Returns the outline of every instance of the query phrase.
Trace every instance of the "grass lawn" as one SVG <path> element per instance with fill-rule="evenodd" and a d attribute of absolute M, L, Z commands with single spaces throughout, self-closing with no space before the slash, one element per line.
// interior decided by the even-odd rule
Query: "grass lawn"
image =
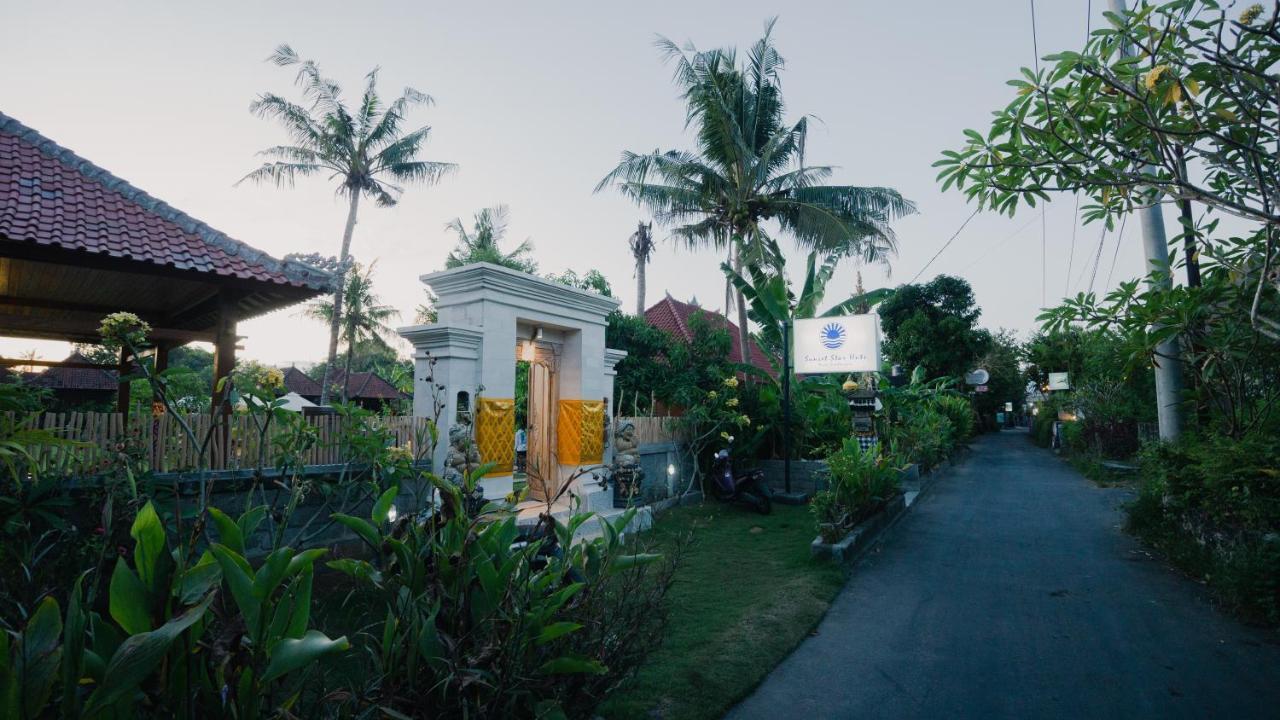
<path fill-rule="evenodd" d="M 807 507 L 775 505 L 771 516 L 762 516 L 739 507 L 707 504 L 671 510 L 658 518 L 652 531 L 659 543 L 669 543 L 692 530 L 694 542 L 687 550 L 671 591 L 672 617 L 664 643 L 634 678 L 610 697 L 598 711 L 605 719 L 658 718 L 673 720 L 721 717 L 730 706 L 747 695 L 767 673 L 813 630 L 846 578 L 842 568 L 809 559 L 809 544 L 816 533 Z"/>

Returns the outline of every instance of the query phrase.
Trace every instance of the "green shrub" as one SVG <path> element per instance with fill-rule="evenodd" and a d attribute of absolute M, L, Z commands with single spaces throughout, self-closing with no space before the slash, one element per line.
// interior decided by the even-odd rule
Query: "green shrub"
<path fill-rule="evenodd" d="M 827 457 L 830 476 L 828 488 L 816 494 L 810 505 L 820 534 L 825 542 L 836 542 L 850 529 L 877 510 L 899 491 L 899 470 L 876 450 L 862 450 L 856 437 L 845 438 L 841 449 Z"/>
<path fill-rule="evenodd" d="M 890 426 L 888 436 L 893 454 L 902 461 L 918 463 L 924 469 L 932 468 L 947 457 L 955 446 L 955 432 L 949 418 L 926 404 L 921 404 L 907 409 L 902 415 L 900 421 Z"/>
<path fill-rule="evenodd" d="M 1152 444 L 1141 453 L 1142 481 L 1137 498 L 1127 506 L 1129 530 L 1167 554 L 1173 563 L 1208 582 L 1222 604 L 1249 620 L 1280 625 L 1280 471 L 1280 439 L 1269 433 L 1260 433 L 1237 440 L 1222 436 L 1188 437 L 1176 444 Z"/>
<path fill-rule="evenodd" d="M 953 431 L 951 439 L 955 446 L 965 445 L 974 436 L 976 428 L 976 416 L 971 402 L 967 398 L 957 395 L 940 395 L 934 399 L 933 408 L 945 416 L 950 423 Z"/>

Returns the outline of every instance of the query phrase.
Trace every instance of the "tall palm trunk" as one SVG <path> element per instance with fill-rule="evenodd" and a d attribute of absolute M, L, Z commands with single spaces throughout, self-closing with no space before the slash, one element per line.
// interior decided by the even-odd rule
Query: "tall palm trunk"
<path fill-rule="evenodd" d="M 637 255 L 636 260 L 637 300 L 636 313 L 638 317 L 643 317 L 645 312 L 646 280 L 646 263 L 643 257 Z"/>
<path fill-rule="evenodd" d="M 319 405 L 328 405 L 330 390 L 329 383 L 336 360 L 341 321 L 346 265 L 350 255 L 350 248 L 357 219 L 359 200 L 359 190 L 352 189 L 349 210 L 344 231 L 339 261 L 343 271 L 339 277 L 335 278 L 335 285 L 327 360 L 321 383 L 322 389 Z"/>
<path fill-rule="evenodd" d="M 342 402 L 345 403 L 349 401 L 349 387 L 350 377 L 353 359 L 354 345 L 355 340 L 354 332 L 349 334 L 347 339 L 348 347 L 346 352 L 342 394 Z"/>
<path fill-rule="evenodd" d="M 748 325 L 747 311 L 744 296 L 740 290 L 735 290 L 735 296 L 738 318 L 741 362 L 745 364 L 751 364 L 751 340 Z M 735 247 L 733 263 L 735 272 L 741 275 L 743 270 L 742 243 L 738 242 Z M 747 374 L 747 378 L 752 377 Z"/>

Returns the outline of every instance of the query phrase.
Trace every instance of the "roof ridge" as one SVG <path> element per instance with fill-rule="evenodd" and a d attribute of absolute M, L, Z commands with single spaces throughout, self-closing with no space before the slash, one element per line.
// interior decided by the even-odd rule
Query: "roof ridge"
<path fill-rule="evenodd" d="M 328 286 L 334 277 L 328 272 L 293 259 L 282 260 L 235 239 L 163 201 L 45 136 L 35 129 L 0 111 L 0 132 L 8 132 L 28 143 L 49 157 L 69 166 L 85 177 L 122 196 L 228 254 L 261 266 L 272 272 L 277 272 L 294 281 L 308 285 L 322 284 Z"/>

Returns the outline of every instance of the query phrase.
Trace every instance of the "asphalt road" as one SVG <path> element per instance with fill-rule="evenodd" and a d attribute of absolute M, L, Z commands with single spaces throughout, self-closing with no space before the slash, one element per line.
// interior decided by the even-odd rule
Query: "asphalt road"
<path fill-rule="evenodd" d="M 968 459 L 941 479 L 861 562 L 817 630 L 727 717 L 737 720 L 802 718 L 1280 718 L 1280 644 L 1275 633 L 1247 627 L 1211 608 L 1201 586 L 1151 557 L 1121 530 L 1124 491 L 1098 488 L 1048 452 L 1032 446 L 1024 432 L 1010 431 L 980 438 Z"/>

